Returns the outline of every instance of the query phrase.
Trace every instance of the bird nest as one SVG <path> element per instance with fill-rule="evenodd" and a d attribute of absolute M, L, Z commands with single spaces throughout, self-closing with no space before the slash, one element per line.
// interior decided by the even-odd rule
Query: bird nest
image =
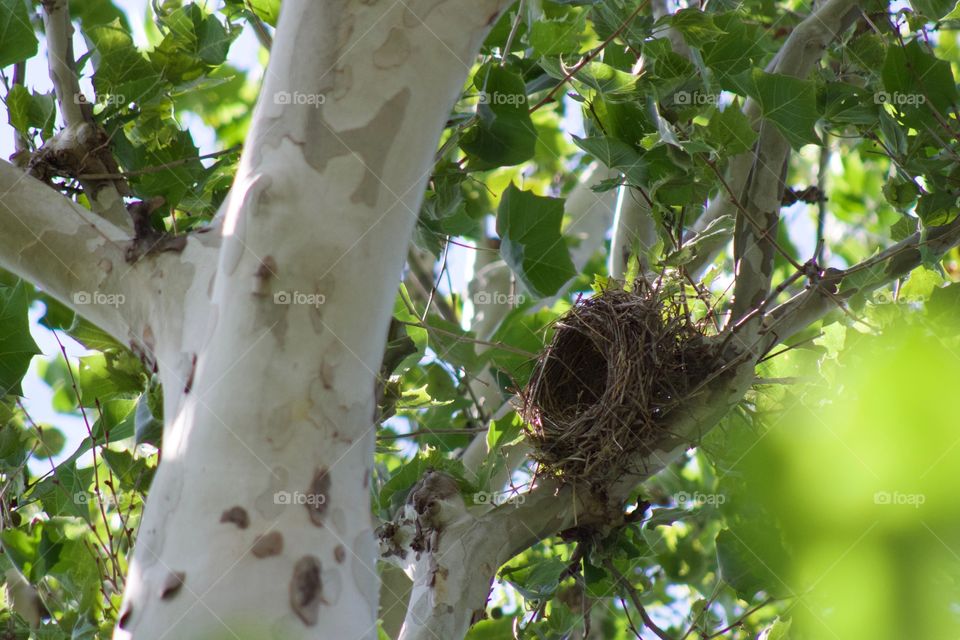
<path fill-rule="evenodd" d="M 522 413 L 539 472 L 556 476 L 566 482 L 583 482 L 594 488 L 607 486 L 627 473 L 641 471 L 641 460 L 670 435 L 665 427 L 667 415 L 689 398 L 716 368 L 717 359 L 705 336 L 706 321 L 691 318 L 689 296 L 678 283 L 661 278 L 652 283 L 640 278 L 629 291 L 615 284 L 588 299 L 581 299 L 556 322 L 552 342 L 540 356 L 529 382 L 522 392 Z"/>

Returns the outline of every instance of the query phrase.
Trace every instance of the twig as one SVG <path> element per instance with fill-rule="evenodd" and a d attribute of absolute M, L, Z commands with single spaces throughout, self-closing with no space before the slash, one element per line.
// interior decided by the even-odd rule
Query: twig
<path fill-rule="evenodd" d="M 616 568 L 611 560 L 606 559 L 603 564 L 611 573 L 619 584 L 626 590 L 627 594 L 634 606 L 638 611 L 646 628 L 649 628 L 656 636 L 662 640 L 673 640 L 666 632 L 658 627 L 649 616 L 640 600 L 635 588 L 629 582 Z"/>
<path fill-rule="evenodd" d="M 611 35 L 607 38 L 597 47 L 587 55 L 569 71 L 565 75 L 563 79 L 549 91 L 547 95 L 536 104 L 529 109 L 532 114 L 544 105 L 552 100 L 556 93 L 567 83 L 571 80 L 576 73 L 600 54 L 605 48 L 609 44 L 622 32 L 647 5 L 648 0 L 644 0 L 637 7 Z"/>
<path fill-rule="evenodd" d="M 245 0 L 245 4 L 248 14 L 248 21 L 253 28 L 260 45 L 268 51 L 271 51 L 273 42 L 272 36 L 264 23 L 255 12 L 249 0 Z"/>
<path fill-rule="evenodd" d="M 738 626 L 742 626 L 746 618 L 762 608 L 770 604 L 776 600 L 775 598 L 768 598 L 759 604 L 745 612 L 735 621 L 722 629 L 710 635 L 705 636 L 704 640 L 709 640 L 723 636 L 724 634 Z"/>
<path fill-rule="evenodd" d="M 162 172 L 167 169 L 182 165 L 194 161 L 218 157 L 231 154 L 242 150 L 242 145 L 239 144 L 227 149 L 193 157 L 177 159 L 160 165 L 151 166 L 136 170 L 111 173 L 99 173 L 81 174 L 75 177 L 82 180 L 94 180 L 119 179 Z"/>

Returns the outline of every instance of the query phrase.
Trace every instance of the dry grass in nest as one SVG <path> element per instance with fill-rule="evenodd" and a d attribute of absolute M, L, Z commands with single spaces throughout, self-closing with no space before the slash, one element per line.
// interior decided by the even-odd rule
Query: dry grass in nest
<path fill-rule="evenodd" d="M 714 370 L 715 360 L 704 336 L 705 322 L 692 321 L 680 287 L 661 278 L 652 284 L 640 278 L 629 292 L 615 285 L 590 298 L 581 300 L 556 322 L 553 340 L 541 355 L 528 384 L 522 393 L 523 413 L 535 458 L 540 464 L 540 473 L 548 473 L 569 482 L 582 481 L 595 488 L 605 487 L 627 473 L 639 471 L 638 461 L 668 435 L 663 426 L 666 415 L 685 401 Z"/>

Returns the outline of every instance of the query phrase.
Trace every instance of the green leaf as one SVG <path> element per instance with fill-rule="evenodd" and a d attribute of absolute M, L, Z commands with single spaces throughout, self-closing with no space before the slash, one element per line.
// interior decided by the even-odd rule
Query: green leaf
<path fill-rule="evenodd" d="M 33 454 L 37 459 L 45 459 L 53 457 L 59 454 L 63 449 L 66 442 L 66 438 L 62 431 L 52 426 L 44 424 L 45 425 L 37 425 L 40 430 L 38 441 L 38 445 Z"/>
<path fill-rule="evenodd" d="M 0 534 L 0 542 L 6 555 L 10 558 L 11 562 L 22 572 L 29 574 L 29 569 L 37 559 L 39 545 L 43 527 L 41 525 L 28 532 L 21 529 L 4 529 Z"/>
<path fill-rule="evenodd" d="M 912 124 L 938 126 L 938 119 L 932 111 L 938 112 L 940 121 L 948 117 L 958 97 L 956 83 L 949 63 L 930 54 L 919 41 L 914 40 L 903 46 L 889 46 L 882 71 L 882 75 L 885 92 L 876 93 L 875 101 L 881 104 L 889 104 L 896 110 L 903 113 L 907 122 Z"/>
<path fill-rule="evenodd" d="M 58 516 L 63 515 L 90 518 L 90 503 L 92 499 L 89 489 L 93 476 L 93 467 L 78 469 L 75 459 L 71 458 L 57 466 L 56 474 L 41 481 L 35 489 L 35 493 L 39 498 L 48 514 Z"/>
<path fill-rule="evenodd" d="M 577 69 L 572 81 L 573 86 L 583 93 L 587 90 L 592 90 L 608 100 L 625 99 L 634 94 L 637 78 L 629 73 L 618 69 L 610 65 L 594 60 Z M 540 66 L 550 75 L 559 80 L 566 78 L 571 69 L 565 66 L 562 61 L 545 58 L 540 60 Z"/>
<path fill-rule="evenodd" d="M 109 24 L 94 26 L 84 31 L 93 59 L 95 70 L 93 81 L 98 100 L 102 100 L 109 95 L 115 97 L 117 102 L 128 103 L 134 102 L 138 103 L 147 101 L 158 93 L 162 86 L 162 79 L 147 59 L 137 50 L 129 33 L 121 24 L 118 19 Z"/>
<path fill-rule="evenodd" d="M 784 620 L 778 617 L 772 624 L 767 627 L 761 635 L 766 640 L 789 640 L 789 631 L 793 620 Z"/>
<path fill-rule="evenodd" d="M 478 123 L 465 131 L 460 140 L 460 146 L 463 151 L 490 166 L 509 166 L 519 164 L 533 157 L 535 153 L 537 134 L 529 113 L 525 84 L 520 75 L 507 68 L 492 64 L 481 67 L 474 78 L 474 85 L 482 93 L 477 109 Z"/>
<path fill-rule="evenodd" d="M 773 122 L 795 149 L 807 144 L 821 144 L 813 127 L 819 118 L 816 85 L 812 82 L 780 74 L 767 73 L 758 69 L 753 69 L 748 77 L 738 78 L 743 91 L 758 101 L 763 117 Z"/>
<path fill-rule="evenodd" d="M 715 111 L 711 117 L 706 129 L 706 139 L 717 150 L 726 155 L 736 155 L 752 148 L 757 136 L 747 116 L 743 113 L 736 101 L 724 109 Z"/>
<path fill-rule="evenodd" d="M 571 19 L 555 20 L 540 20 L 533 23 L 528 34 L 528 38 L 536 56 L 543 56 L 558 55 L 566 53 L 578 53 L 585 39 L 584 31 L 586 24 L 587 12 L 582 12 Z"/>
<path fill-rule="evenodd" d="M 459 325 L 439 318 L 431 318 L 429 322 L 428 339 L 431 347 L 440 359 L 465 369 L 469 372 L 476 372 L 481 364 L 475 349 L 475 335 L 462 329 Z"/>
<path fill-rule="evenodd" d="M 29 129 L 35 129 L 40 131 L 41 138 L 49 138 L 52 133 L 55 120 L 56 110 L 55 98 L 53 93 L 43 94 L 29 91 L 21 85 L 14 85 L 7 96 L 8 119 L 11 126 L 26 135 Z"/>
<path fill-rule="evenodd" d="M 27 12 L 27 4 L 22 0 L 0 0 L 0 56 L 0 68 L 18 63 L 34 56 L 38 50 L 38 42 Z"/>
<path fill-rule="evenodd" d="M 918 229 L 918 219 L 905 215 L 900 218 L 890 227 L 891 239 L 898 242 L 907 238 L 914 234 Z"/>
<path fill-rule="evenodd" d="M 70 0 L 69 5 L 71 17 L 79 21 L 85 30 L 99 24 L 108 24 L 117 20 L 124 29 L 130 29 L 125 13 L 118 8 L 109 0 Z"/>
<path fill-rule="evenodd" d="M 724 33 L 713 41 L 704 43 L 701 50 L 704 64 L 713 71 L 723 89 L 736 91 L 737 87 L 732 78 L 752 67 L 763 66 L 761 62 L 771 48 L 771 40 L 768 30 L 761 28 L 743 15 L 737 12 L 731 12 L 713 16 L 713 23 Z"/>
<path fill-rule="evenodd" d="M 724 35 L 724 31 L 717 26 L 710 15 L 699 10 L 690 8 L 678 11 L 669 18 L 670 23 L 683 37 L 690 46 L 700 48 L 707 42 L 711 42 Z"/>
<path fill-rule="evenodd" d="M 146 443 L 159 447 L 162 439 L 163 429 L 162 419 L 158 419 L 154 414 L 151 408 L 150 397 L 149 392 L 144 392 L 137 401 L 136 407 L 134 411 L 134 426 L 135 442 L 138 444 Z"/>
<path fill-rule="evenodd" d="M 953 9 L 955 4 L 954 0 L 910 0 L 910 4 L 923 16 L 931 21 L 936 21 L 947 15 Z"/>
<path fill-rule="evenodd" d="M 73 324 L 67 331 L 68 334 L 82 345 L 88 349 L 110 353 L 127 350 L 125 347 L 106 332 L 78 315 L 75 315 Z"/>
<path fill-rule="evenodd" d="M 641 185 L 646 184 L 646 169 L 641 154 L 628 144 L 616 138 L 608 136 L 601 136 L 581 138 L 574 135 L 573 139 L 575 144 L 610 168 L 616 169 L 625 175 L 630 183 Z"/>
<path fill-rule="evenodd" d="M 137 401 L 128 399 L 115 399 L 102 402 L 97 419 L 92 428 L 92 432 L 98 443 L 105 442 L 114 442 L 128 438 L 135 435 L 136 411 Z M 87 438 L 78 448 L 72 457 L 77 457 L 90 449 L 90 442 Z"/>
<path fill-rule="evenodd" d="M 944 278 L 938 271 L 922 266 L 912 270 L 907 280 L 900 289 L 900 299 L 907 301 L 924 301 L 930 298 L 933 291 L 941 286 L 944 282 Z"/>
<path fill-rule="evenodd" d="M 259 18 L 271 26 L 276 27 L 279 15 L 281 0 L 247 0 L 246 4 L 250 6 Z"/>
<path fill-rule="evenodd" d="M 79 383 L 81 404 L 88 407 L 93 406 L 97 400 L 104 401 L 109 399 L 135 397 L 143 390 L 145 377 L 141 363 L 127 351 L 114 354 L 99 353 L 79 358 Z"/>
<path fill-rule="evenodd" d="M 550 326 L 557 316 L 555 311 L 546 308 L 532 313 L 527 304 L 511 311 L 503 320 L 491 340 L 494 344 L 503 345 L 509 348 L 490 347 L 484 352 L 484 356 L 489 358 L 493 365 L 507 374 L 511 380 L 511 386 L 524 386 L 532 373 L 537 354 L 543 349 L 548 338 Z"/>
<path fill-rule="evenodd" d="M 523 421 L 516 412 L 512 412 L 499 420 L 491 421 L 486 437 L 488 452 L 495 452 L 499 447 L 508 446 L 515 443 L 521 439 L 523 434 Z"/>
<path fill-rule="evenodd" d="M 41 352 L 30 334 L 28 314 L 29 302 L 25 287 L 21 282 L 13 287 L 0 287 L 0 398 L 9 394 L 22 396 L 21 381 L 28 370 L 31 358 Z"/>
<path fill-rule="evenodd" d="M 561 559 L 554 557 L 534 561 L 530 565 L 517 569 L 504 569 L 501 573 L 501 577 L 513 585 L 525 599 L 538 601 L 552 597 L 558 588 L 560 579 L 567 566 Z"/>
<path fill-rule="evenodd" d="M 780 591 L 784 585 L 768 566 L 768 561 L 762 557 L 741 538 L 728 529 L 724 529 L 716 536 L 716 551 L 721 578 L 734 589 L 741 598 L 749 601 L 757 592 L 762 590 L 772 594 Z"/>
<path fill-rule="evenodd" d="M 576 273 L 565 242 L 560 232 L 563 215 L 563 199 L 538 196 L 528 191 L 522 191 L 511 183 L 502 196 L 497 215 L 497 232 L 501 237 L 500 251 L 503 258 L 532 294 L 542 297 L 554 295 Z"/>
<path fill-rule="evenodd" d="M 151 482 L 155 468 L 148 465 L 145 458 L 136 458 L 128 451 L 115 451 L 105 447 L 101 452 L 103 459 L 109 467 L 114 476 L 119 480 L 120 486 L 125 490 L 136 490 L 145 491 Z"/>
<path fill-rule="evenodd" d="M 683 247 L 670 253 L 663 259 L 662 264 L 675 267 L 689 262 L 698 256 L 708 254 L 727 243 L 732 238 L 735 224 L 734 216 L 724 215 L 713 220 L 699 233 L 684 243 Z"/>

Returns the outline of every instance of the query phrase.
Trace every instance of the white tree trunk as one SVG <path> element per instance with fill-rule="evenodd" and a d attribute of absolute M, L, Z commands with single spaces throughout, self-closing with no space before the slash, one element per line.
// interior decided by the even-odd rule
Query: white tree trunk
<path fill-rule="evenodd" d="M 180 269 L 215 275 L 196 280 L 176 310 L 161 318 L 154 351 L 165 387 L 167 423 L 162 461 L 140 529 L 116 637 L 152 638 L 222 634 L 262 638 L 375 638 L 378 582 L 369 489 L 374 439 L 374 381 L 381 359 L 395 290 L 442 124 L 466 77 L 482 38 L 504 2 L 425 1 L 401 3 L 285 1 L 264 85 L 239 172 L 219 220 L 223 239 L 214 270 L 181 260 Z"/>

